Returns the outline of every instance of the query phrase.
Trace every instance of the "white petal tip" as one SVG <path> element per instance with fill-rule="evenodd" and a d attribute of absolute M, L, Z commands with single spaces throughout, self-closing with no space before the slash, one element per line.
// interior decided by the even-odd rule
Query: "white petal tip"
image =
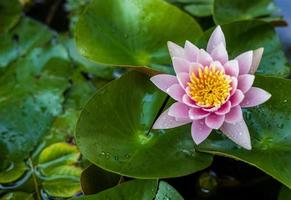
<path fill-rule="evenodd" d="M 250 70 L 250 72 L 248 73 L 253 74 L 257 71 L 257 69 L 259 66 L 262 56 L 263 56 L 264 48 L 259 48 L 253 51 L 253 57 L 252 64 Z"/>

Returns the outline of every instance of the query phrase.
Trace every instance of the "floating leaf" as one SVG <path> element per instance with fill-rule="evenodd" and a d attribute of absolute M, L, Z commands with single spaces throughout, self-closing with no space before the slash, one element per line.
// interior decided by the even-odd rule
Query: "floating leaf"
<path fill-rule="evenodd" d="M 121 184 L 115 187 L 106 190 L 97 194 L 84 196 L 77 199 L 82 200 L 101 200 L 116 199 L 137 200 L 152 200 L 155 196 L 158 184 L 158 180 L 133 180 Z"/>
<path fill-rule="evenodd" d="M 184 199 L 172 186 L 167 183 L 163 181 L 162 180 L 159 184 L 159 187 L 156 195 L 155 200 L 163 200 L 167 199 L 182 200 Z"/>
<path fill-rule="evenodd" d="M 76 166 L 80 154 L 76 147 L 76 146 L 65 143 L 55 143 L 45 148 L 40 154 L 38 158 L 37 170 L 36 176 L 38 176 L 44 191 L 49 195 L 55 197 L 61 197 L 65 198 L 73 196 L 81 191 L 80 181 L 80 177 L 82 170 L 80 167 Z"/>
<path fill-rule="evenodd" d="M 31 194 L 23 192 L 15 191 L 17 192 L 12 192 L 5 194 L 2 198 L 1 196 L 0 200 L 34 200 L 33 195 L 34 194 Z"/>
<path fill-rule="evenodd" d="M 87 195 L 97 193 L 109 188 L 113 187 L 117 185 L 121 177 L 118 175 L 104 170 L 94 165 L 91 165 L 88 167 L 82 172 L 81 177 L 81 184 L 83 193 Z"/>
<path fill-rule="evenodd" d="M 196 17 L 205 17 L 210 16 L 212 15 L 213 5 L 213 0 L 166 0 L 169 2 L 180 7 L 192 15 Z"/>
<path fill-rule="evenodd" d="M 158 71 L 172 71 L 172 68 L 165 66 L 171 64 L 166 45 L 167 41 L 173 41 L 179 43 L 183 43 L 187 40 L 193 41 L 199 38 L 202 33 L 201 28 L 195 20 L 177 8 L 161 0 L 108 0 L 104 1 L 94 0 L 80 17 L 76 28 L 75 37 L 81 54 L 99 63 L 123 66 L 146 66 Z"/>
<path fill-rule="evenodd" d="M 264 17 L 279 13 L 279 9 L 277 8 L 272 0 L 258 0 L 254 1 L 238 0 L 232 1 L 234 0 L 214 0 L 213 14 L 214 20 L 217 24 L 223 24 L 241 20 L 247 20 L 260 17 Z"/>
<path fill-rule="evenodd" d="M 283 186 L 280 191 L 279 193 L 278 200 L 290 200 L 291 198 L 291 190 L 288 188 Z"/>
<path fill-rule="evenodd" d="M 17 26 L 8 32 L 0 34 L 0 69 L 8 66 L 8 64 L 15 60 L 19 57 L 24 55 L 30 50 L 34 48 L 44 44 L 51 40 L 53 35 L 53 32 L 43 25 L 29 18 L 24 17 L 17 25 Z M 10 1 L 0 1 L 3 2 L 12 2 Z"/>
<path fill-rule="evenodd" d="M 21 8 L 20 4 L 18 0 L 8 0 L 10 1 L 5 0 L 1 0 L 0 3 L 0 33 L 6 32 L 7 31 L 15 25 L 19 19 L 21 15 Z"/>
<path fill-rule="evenodd" d="M 43 185 L 44 191 L 49 195 L 53 197 L 59 197 L 68 198 L 73 196 L 79 192 L 81 190 L 79 181 L 75 180 L 77 179 L 63 178 L 57 178 L 59 179 L 47 180 L 49 181 L 44 181 L 42 185 Z"/>
<path fill-rule="evenodd" d="M 10 164 L 5 170 L 1 171 L 0 172 L 0 184 L 11 183 L 17 180 L 22 177 L 22 176 L 28 169 L 24 162 L 14 163 L 11 162 Z"/>
<path fill-rule="evenodd" d="M 73 164 L 73 163 L 77 162 L 78 159 L 80 155 L 78 150 L 75 145 L 71 145 L 67 143 L 59 142 L 61 143 L 56 143 L 49 146 L 44 149 L 39 156 L 38 161 L 38 165 L 41 167 L 48 167 L 52 165 L 55 167 L 57 165 Z"/>
<path fill-rule="evenodd" d="M 16 62 L 12 63 L 3 73 L 0 77 L 0 154 L 4 159 L 21 160 L 26 159 L 35 146 L 47 133 L 54 118 L 62 112 L 63 93 L 68 86 L 68 81 L 67 74 L 71 66 L 69 62 L 65 48 L 56 44 L 57 45 L 41 48 L 36 48 L 30 52 L 27 56 L 19 58 Z"/>
<path fill-rule="evenodd" d="M 110 80 L 114 78 L 114 71 L 117 70 L 113 67 L 110 67 L 95 63 L 94 62 L 87 59 L 81 55 L 80 54 L 77 49 L 74 41 L 72 40 L 74 39 L 69 39 L 71 40 L 66 41 L 66 45 L 68 48 L 69 53 L 71 58 L 82 71 L 96 76 L 99 78 L 102 78 Z"/>

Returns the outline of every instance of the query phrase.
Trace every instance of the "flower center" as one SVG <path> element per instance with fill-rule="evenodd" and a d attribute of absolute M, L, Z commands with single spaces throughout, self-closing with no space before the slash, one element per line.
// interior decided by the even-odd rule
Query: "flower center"
<path fill-rule="evenodd" d="M 223 71 L 218 69 L 214 66 L 210 67 L 207 66 L 203 69 L 199 68 L 197 77 L 194 72 L 190 76 L 190 82 L 187 83 L 190 89 L 189 92 L 190 97 L 195 101 L 197 105 L 205 107 L 217 107 L 223 104 L 227 99 L 230 93 L 231 87 L 231 79 L 229 75 L 225 75 Z"/>

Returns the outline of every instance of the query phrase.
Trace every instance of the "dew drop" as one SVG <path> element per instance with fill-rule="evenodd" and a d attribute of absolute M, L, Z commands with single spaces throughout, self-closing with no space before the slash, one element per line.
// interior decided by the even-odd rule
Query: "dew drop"
<path fill-rule="evenodd" d="M 111 157 L 110 153 L 105 153 L 105 158 L 108 159 Z"/>
<path fill-rule="evenodd" d="M 284 124 L 282 123 L 278 124 L 277 123 L 277 127 L 281 129 L 284 128 Z"/>
<path fill-rule="evenodd" d="M 127 154 L 126 153 L 125 158 L 129 159 L 131 157 L 129 156 L 131 155 Z"/>
<path fill-rule="evenodd" d="M 119 159 L 119 157 L 118 156 L 114 156 L 114 160 L 118 161 Z"/>

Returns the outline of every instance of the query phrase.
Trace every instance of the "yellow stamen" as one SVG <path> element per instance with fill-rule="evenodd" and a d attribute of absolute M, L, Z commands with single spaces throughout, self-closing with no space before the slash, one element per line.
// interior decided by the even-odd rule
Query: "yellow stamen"
<path fill-rule="evenodd" d="M 197 77 L 194 72 L 190 76 L 190 82 L 188 82 L 189 89 L 189 93 L 191 97 L 196 103 L 197 105 L 205 107 L 216 107 L 222 105 L 227 99 L 229 95 L 232 88 L 230 84 L 231 80 L 230 76 L 224 74 L 223 70 L 218 69 L 214 66 L 209 67 L 207 66 L 203 69 L 199 68 Z"/>

